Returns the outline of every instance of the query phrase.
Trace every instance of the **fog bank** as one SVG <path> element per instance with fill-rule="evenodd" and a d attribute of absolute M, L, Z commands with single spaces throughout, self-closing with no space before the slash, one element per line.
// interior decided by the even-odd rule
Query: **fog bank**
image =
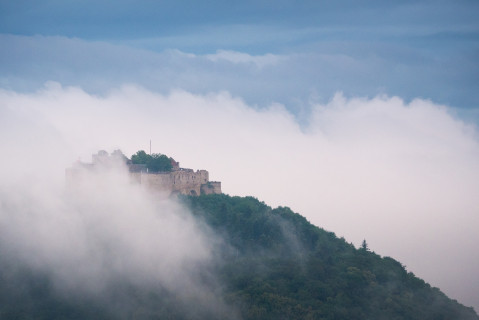
<path fill-rule="evenodd" d="M 310 106 L 313 111 L 306 125 L 300 126 L 282 105 L 275 104 L 266 109 L 257 110 L 227 93 L 196 95 L 182 91 L 174 91 L 167 95 L 158 94 L 133 86 L 123 87 L 101 96 L 90 95 L 80 89 L 50 83 L 44 90 L 31 94 L 21 94 L 11 91 L 1 91 L 1 147 L 3 153 L 12 156 L 1 159 L 5 186 L 49 172 L 48 177 L 59 182 L 63 179 L 64 168 L 79 156 L 88 161 L 91 153 L 103 148 L 120 149 L 129 156 L 139 149 L 148 150 L 151 138 L 153 150 L 175 158 L 183 167 L 210 170 L 210 180 L 221 180 L 223 192 L 235 195 L 253 195 L 273 206 L 286 205 L 305 216 L 313 223 L 332 231 L 358 246 L 365 238 L 371 249 L 382 255 L 391 256 L 405 264 L 408 269 L 464 304 L 479 309 L 479 279 L 476 274 L 479 264 L 479 256 L 476 249 L 479 205 L 479 146 L 476 129 L 454 118 L 448 107 L 419 99 L 406 103 L 398 97 L 355 98 L 347 99 L 338 93 L 328 104 Z M 197 262 L 208 261 L 208 242 L 199 241 L 207 246 L 192 256 Z M 29 155 L 39 158 L 46 170 L 33 169 Z M 185 222 L 175 215 L 168 215 L 175 227 Z M 180 233 L 179 244 L 191 240 L 188 235 Z M 145 225 L 156 225 L 149 222 L 149 208 L 145 208 Z M 125 207 L 115 202 L 120 196 L 105 197 L 113 199 L 112 206 Z M 130 208 L 143 201 L 133 199 Z M 112 217 L 104 215 L 105 222 Z"/>
<path fill-rule="evenodd" d="M 65 297 L 89 297 L 106 307 L 111 304 L 110 311 L 120 313 L 122 318 L 136 308 L 127 300 L 123 301 L 120 292 L 111 288 L 124 285 L 173 295 L 178 304 L 193 304 L 195 308 L 208 314 L 234 316 L 234 310 L 224 304 L 220 295 L 221 287 L 211 269 L 219 262 L 213 253 L 216 246 L 221 244 L 221 239 L 212 234 L 206 226 L 196 220 L 183 206 L 172 199 L 166 199 L 153 195 L 131 181 L 124 163 L 118 163 L 99 171 L 84 170 L 72 183 L 65 183 L 65 163 L 70 157 L 70 164 L 74 161 L 64 135 L 32 109 L 16 105 L 11 109 L 3 104 L 1 110 L 2 118 L 0 176 L 0 250 L 2 254 L 2 265 L 8 262 L 44 275 L 53 281 L 55 291 Z"/>

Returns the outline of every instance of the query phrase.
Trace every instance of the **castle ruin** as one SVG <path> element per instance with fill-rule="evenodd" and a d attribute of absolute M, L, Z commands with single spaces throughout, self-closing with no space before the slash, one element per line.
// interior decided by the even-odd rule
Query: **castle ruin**
<path fill-rule="evenodd" d="M 133 183 L 137 183 L 143 186 L 148 190 L 167 196 L 181 194 L 194 196 L 212 194 L 221 194 L 221 182 L 215 181 L 209 181 L 209 173 L 205 170 L 194 170 L 180 167 L 179 163 L 171 158 L 171 171 L 165 172 L 150 172 L 145 164 L 134 164 L 118 150 L 114 151 L 111 155 L 102 150 L 92 156 L 92 163 L 87 163 L 77 162 L 70 168 L 66 169 L 66 176 L 67 182 L 73 182 L 83 169 L 88 171 L 99 170 L 119 163 L 126 164 L 130 178 Z"/>

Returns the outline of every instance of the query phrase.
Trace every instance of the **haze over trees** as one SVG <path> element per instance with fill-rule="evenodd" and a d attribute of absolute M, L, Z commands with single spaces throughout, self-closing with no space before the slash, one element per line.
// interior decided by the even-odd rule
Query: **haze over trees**
<path fill-rule="evenodd" d="M 329 232 L 310 224 L 305 218 L 286 207 L 272 208 L 252 197 L 230 197 L 225 194 L 187 199 L 190 207 L 194 213 L 223 235 L 236 251 L 226 253 L 225 264 L 217 269 L 227 287 L 226 295 L 230 302 L 240 306 L 241 317 L 247 319 L 479 319 L 473 308 L 466 308 L 406 270 L 401 263 L 389 257 L 381 257 L 369 249 L 365 239 L 359 249 Z"/>
<path fill-rule="evenodd" d="M 380 319 L 479 319 L 473 309 L 465 307 L 407 271 L 401 263 L 389 257 L 381 257 L 368 248 L 366 242 L 358 249 L 333 233 L 310 224 L 305 218 L 286 207 L 272 208 L 252 197 L 233 197 L 223 194 L 194 197 L 184 196 L 179 199 L 186 206 L 204 230 L 218 237 L 213 249 L 215 260 L 210 264 L 196 265 L 193 271 L 201 281 L 205 295 L 204 299 L 193 302 L 171 292 L 167 288 L 153 282 L 147 285 L 136 285 L 125 278 L 118 278 L 103 296 L 86 296 L 73 293 L 58 294 L 49 275 L 36 272 L 9 259 L 0 259 L 0 319 L 7 319 L 193 319 Z M 206 306 L 211 292 L 215 293 L 227 308 Z M 141 158 L 144 154 L 140 152 L 136 155 Z M 1 251 L 0 257 L 5 257 Z"/>

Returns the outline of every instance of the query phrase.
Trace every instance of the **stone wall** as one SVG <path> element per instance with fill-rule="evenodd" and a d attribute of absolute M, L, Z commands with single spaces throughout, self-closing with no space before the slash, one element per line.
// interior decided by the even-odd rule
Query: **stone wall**
<path fill-rule="evenodd" d="M 221 194 L 221 182 L 216 181 L 213 181 L 209 182 L 205 183 L 207 184 L 202 184 L 200 190 L 202 195 L 203 194 L 207 195 L 210 194 Z"/>
<path fill-rule="evenodd" d="M 221 193 L 221 182 L 209 182 L 209 173 L 205 170 L 200 170 L 194 171 L 190 169 L 180 169 L 178 170 L 166 173 L 148 173 L 143 171 L 139 172 L 130 172 L 133 181 L 139 182 L 139 183 L 152 191 L 154 191 L 168 195 L 178 193 L 188 195 L 213 194 L 217 194 Z"/>

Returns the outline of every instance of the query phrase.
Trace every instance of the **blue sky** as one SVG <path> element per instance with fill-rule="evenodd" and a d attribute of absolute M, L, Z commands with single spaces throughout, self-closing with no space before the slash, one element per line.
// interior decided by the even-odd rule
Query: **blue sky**
<path fill-rule="evenodd" d="M 408 269 L 456 299 L 479 310 L 479 254 L 477 250 L 479 221 L 479 137 L 479 1 L 255 1 L 68 1 L 0 0 L 0 150 L 12 156 L 0 159 L 0 176 L 30 179 L 45 172 L 63 182 L 64 168 L 80 156 L 84 160 L 100 149 L 111 151 L 119 147 L 129 156 L 153 140 L 153 151 L 168 154 L 189 168 L 208 169 L 213 180 L 221 180 L 226 194 L 252 195 L 273 206 L 287 205 L 313 222 L 358 245 L 366 238 L 370 247 L 381 255 L 392 256 L 406 265 Z M 18 159 L 30 159 L 31 154 L 39 155 L 38 167 Z M 9 189 L 8 179 L 2 179 L 0 186 Z"/>

